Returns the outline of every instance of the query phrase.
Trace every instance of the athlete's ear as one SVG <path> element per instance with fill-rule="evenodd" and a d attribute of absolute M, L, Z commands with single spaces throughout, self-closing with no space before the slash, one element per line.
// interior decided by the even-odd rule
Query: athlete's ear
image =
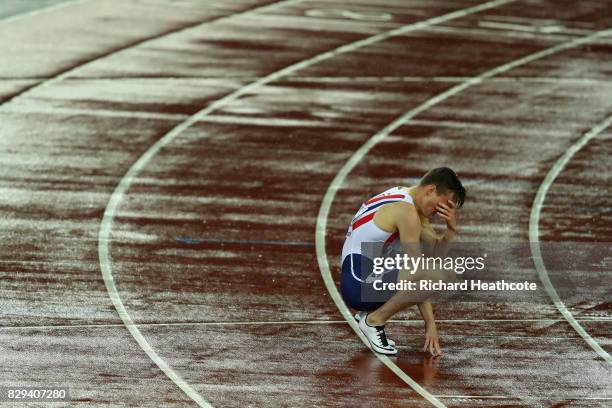
<path fill-rule="evenodd" d="M 424 187 L 427 195 L 430 195 L 436 192 L 436 185 L 434 184 L 430 184 L 425 186 Z"/>

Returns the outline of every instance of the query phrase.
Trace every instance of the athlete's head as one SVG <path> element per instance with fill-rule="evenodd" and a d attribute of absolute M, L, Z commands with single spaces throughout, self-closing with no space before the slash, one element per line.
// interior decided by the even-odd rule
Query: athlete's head
<path fill-rule="evenodd" d="M 427 217 L 432 217 L 436 212 L 436 207 L 442 203 L 448 205 L 448 200 L 453 201 L 458 209 L 464 202 L 466 194 L 465 189 L 456 174 L 452 169 L 445 167 L 440 167 L 428 171 L 420 180 L 419 185 L 422 189 L 423 193 L 421 197 L 420 210 Z"/>

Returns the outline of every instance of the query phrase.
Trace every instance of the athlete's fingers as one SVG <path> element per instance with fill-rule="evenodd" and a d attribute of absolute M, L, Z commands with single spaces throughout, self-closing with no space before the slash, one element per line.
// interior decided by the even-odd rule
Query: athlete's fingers
<path fill-rule="evenodd" d="M 447 210 L 451 210 L 449 209 L 451 208 L 443 203 L 439 203 L 438 206 L 443 208 Z"/>
<path fill-rule="evenodd" d="M 449 202 L 451 207 L 454 208 L 456 207 L 456 205 L 454 201 L 450 200 L 447 201 Z"/>
<path fill-rule="evenodd" d="M 448 214 L 454 213 L 454 209 L 445 205 L 441 204 L 439 204 L 437 208 L 440 210 L 444 210 L 445 212 L 450 213 Z"/>
<path fill-rule="evenodd" d="M 435 346 L 436 354 L 437 356 L 442 355 L 442 351 L 440 345 L 439 346 L 439 341 L 437 338 L 435 341 Z"/>
<path fill-rule="evenodd" d="M 456 206 L 454 202 L 450 200 L 447 200 L 448 204 L 444 203 L 440 203 L 442 204 L 446 207 L 450 209 L 450 210 L 454 210 Z"/>
<path fill-rule="evenodd" d="M 441 207 L 449 214 L 454 214 L 454 209 L 450 208 L 446 206 L 445 207 Z"/>
<path fill-rule="evenodd" d="M 451 217 L 451 214 L 447 213 L 449 212 L 443 211 L 438 210 L 438 214 L 443 217 Z"/>
<path fill-rule="evenodd" d="M 438 206 L 437 208 L 436 206 L 437 211 L 440 213 L 445 213 L 445 214 L 449 213 L 449 210 L 446 208 Z"/>

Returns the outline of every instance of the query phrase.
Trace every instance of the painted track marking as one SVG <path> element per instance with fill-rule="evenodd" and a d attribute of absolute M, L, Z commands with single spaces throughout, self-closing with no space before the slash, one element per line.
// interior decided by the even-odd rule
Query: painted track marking
<path fill-rule="evenodd" d="M 175 241 L 187 244 L 195 245 L 203 243 L 220 244 L 243 244 L 262 245 L 285 246 L 296 246 L 315 247 L 315 242 L 295 241 L 285 241 L 263 240 L 242 240 L 222 239 L 208 238 L 186 237 L 174 237 Z"/>
<path fill-rule="evenodd" d="M 474 77 L 468 76 L 296 76 L 291 77 L 289 80 L 293 82 L 303 81 L 321 83 L 364 82 L 462 82 Z M 232 76 L 194 75 L 172 76 L 173 75 L 156 76 L 152 75 L 150 76 L 96 76 L 69 78 L 69 81 L 115 80 L 132 80 L 145 81 L 168 80 L 232 80 L 255 81 L 263 78 L 258 76 Z M 609 78 L 583 77 L 579 78 L 573 77 L 534 77 L 516 76 L 514 77 L 502 77 L 490 78 L 494 82 L 522 82 L 543 83 L 547 82 L 556 84 L 560 83 L 581 84 L 592 84 L 609 83 Z M 21 81 L 34 80 L 43 81 L 53 77 L 16 77 L 0 76 L 0 80 L 5 81 Z"/>
<path fill-rule="evenodd" d="M 197 402 L 201 400 L 203 404 L 208 404 L 202 397 L 185 382 L 157 354 L 150 346 L 137 328 L 133 323 L 122 302 L 113 280 L 108 244 L 110 240 L 110 233 L 114 216 L 123 197 L 137 175 L 158 152 L 184 131 L 214 111 L 259 87 L 297 71 L 347 52 L 396 36 L 489 9 L 516 1 L 517 0 L 493 0 L 479 5 L 463 9 L 404 26 L 356 41 L 339 47 L 291 65 L 244 86 L 212 103 L 173 128 L 144 152 L 128 170 L 113 192 L 104 213 L 99 234 L 99 255 L 100 265 L 105 284 L 115 307 L 126 325 L 131 324 L 128 328 L 136 340 L 165 373 L 189 396 Z M 425 398 L 437 407 L 444 407 L 444 405 L 421 387 L 387 358 L 385 364 L 403 380 Z"/>
<path fill-rule="evenodd" d="M 175 383 L 185 394 L 201 407 L 206 408 L 212 407 L 208 402 L 162 359 L 147 341 L 131 318 L 121 299 L 112 275 L 108 241 L 109 243 L 113 217 L 125 191 L 129 185 L 125 183 L 126 179 L 124 176 L 112 194 L 105 209 L 98 236 L 98 250 L 101 273 L 109 296 L 122 321 L 132 336 L 147 355 L 171 381 Z M 258 12 L 268 9 L 272 6 L 278 7 L 287 3 L 293 3 L 297 0 L 290 0 L 282 2 L 277 2 L 270 5 L 255 8 L 219 18 L 216 21 L 248 13 Z M 49 81 L 40 84 L 30 90 L 49 85 L 59 81 L 94 61 L 90 62 L 65 72 Z M 126 175 L 130 174 L 141 161 L 142 157 L 131 167 Z M 192 26 L 173 32 L 177 33 L 192 27 Z M 152 40 L 148 40 L 140 43 L 141 44 Z M 95 61 L 104 57 L 98 57 Z"/>
<path fill-rule="evenodd" d="M 343 316 L 366 345 L 367 341 L 358 328 L 350 312 L 344 303 L 333 280 L 327 259 L 325 247 L 325 231 L 330 208 L 336 193 L 341 187 L 350 172 L 373 147 L 398 128 L 416 116 L 436 105 L 474 85 L 481 83 L 485 80 L 520 66 L 565 50 L 576 47 L 598 38 L 607 36 L 612 34 L 612 29 L 597 32 L 587 36 L 551 47 L 497 67 L 467 81 L 457 85 L 426 101 L 395 120 L 373 136 L 353 154 L 337 174 L 328 188 L 321 205 L 317 221 L 316 234 L 316 242 L 317 258 L 324 282 L 332 298 Z M 378 358 L 387 364 L 401 379 L 414 383 L 401 369 L 387 357 L 376 354 Z M 444 406 L 435 398 L 432 403 L 437 406 Z M 423 391 L 424 395 L 431 395 L 415 383 L 416 387 Z"/>
<path fill-rule="evenodd" d="M 308 16 L 326 18 L 349 19 L 373 22 L 385 22 L 393 20 L 393 15 L 385 12 L 362 12 L 345 9 L 331 9 L 312 9 L 306 10 L 305 14 Z"/>
<path fill-rule="evenodd" d="M 300 321 L 226 321 L 204 322 L 178 322 L 156 323 L 139 323 L 138 326 L 143 327 L 170 326 L 220 326 L 243 325 L 280 325 L 285 324 L 324 325 L 345 324 L 347 320 L 304 320 Z M 441 319 L 436 321 L 440 323 L 472 323 L 479 324 L 528 322 L 545 323 L 554 323 L 565 322 L 565 319 L 468 319 Z M 123 327 L 124 323 L 103 323 L 97 324 L 50 325 L 8 326 L 0 326 L 0 330 L 9 329 L 61 329 L 87 327 Z M 612 317 L 592 317 L 576 318 L 578 320 L 597 323 L 608 322 L 612 323 Z M 423 321 L 417 320 L 390 320 L 390 323 L 408 325 L 421 325 Z M 514 338 L 519 336 L 504 336 Z"/>
<path fill-rule="evenodd" d="M 229 321 L 207 322 L 177 322 L 155 323 L 138 323 L 138 327 L 154 328 L 165 327 L 200 328 L 203 327 L 223 327 L 256 326 L 322 326 L 343 325 L 347 323 L 346 320 L 314 320 L 312 321 Z M 89 324 L 55 325 L 13 326 L 0 326 L 0 331 L 5 330 L 31 330 L 35 331 L 40 330 L 66 330 L 120 328 L 126 326 L 122 323 L 110 323 L 106 324 Z M 533 338 L 532 334 L 518 335 L 475 335 L 471 334 L 470 339 L 516 340 L 541 342 L 539 338 Z M 408 326 L 422 326 L 422 322 L 417 320 L 407 321 L 396 321 L 390 320 L 391 323 Z M 581 340 L 580 336 L 573 337 L 565 336 L 546 336 L 546 339 L 554 341 L 563 340 Z M 421 338 L 422 334 L 402 334 L 406 338 Z M 445 323 L 445 320 L 438 320 L 439 323 Z M 566 322 L 564 319 L 555 322 Z M 595 320 L 587 320 L 591 322 L 598 322 Z M 607 322 L 612 322 L 612 320 L 607 320 Z"/>
<path fill-rule="evenodd" d="M 531 25 L 527 25 L 512 23 L 507 23 L 492 21 L 479 21 L 478 24 L 481 27 L 488 28 L 492 28 L 502 30 L 518 31 L 536 33 L 541 33 L 545 34 L 552 33 L 556 33 L 562 31 L 564 31 L 565 27 L 558 25 L 537 26 Z"/>
<path fill-rule="evenodd" d="M 601 401 L 612 400 L 612 397 L 595 397 L 573 396 L 557 396 L 553 397 L 539 396 L 534 397 L 529 397 L 528 401 L 548 400 L 552 400 L 556 401 L 563 400 L 594 401 Z M 519 398 L 509 396 L 497 395 L 435 395 L 440 398 L 460 399 L 506 399 L 515 400 Z"/>
<path fill-rule="evenodd" d="M 585 36 L 594 32 L 594 30 L 580 30 L 576 29 L 545 33 L 547 32 L 532 32 L 518 31 L 498 30 L 483 28 L 454 27 L 450 26 L 440 26 L 429 29 L 429 31 L 443 33 L 471 35 L 477 38 L 484 36 L 489 37 L 505 37 L 525 39 L 531 40 L 529 39 L 567 40 L 583 36 Z"/>
<path fill-rule="evenodd" d="M 107 244 L 111 226 L 109 222 L 104 222 L 107 218 L 107 212 L 105 211 L 103 220 L 99 234 L 99 242 L 98 249 L 103 279 L 108 293 L 111 300 L 124 325 L 138 344 L 152 361 L 158 366 L 167 377 L 171 380 L 188 396 L 201 407 L 207 408 L 212 406 L 202 397 L 187 383 L 157 354 L 144 337 L 129 315 L 124 305 L 116 288 L 112 274 L 110 272 L 110 261 L 109 248 Z M 118 205 L 118 201 L 112 196 L 107 209 L 111 208 L 113 209 Z"/>
<path fill-rule="evenodd" d="M 539 225 L 542 208 L 546 198 L 547 193 L 557 177 L 576 153 L 582 149 L 589 141 L 596 137 L 612 125 L 612 115 L 586 133 L 578 140 L 556 161 L 547 174 L 537 192 L 531 209 L 529 227 L 529 237 L 532 256 L 538 275 L 545 288 L 546 292 L 559 311 L 576 332 L 582 337 L 593 350 L 609 364 L 612 365 L 612 358 L 585 330 L 578 322 L 567 308 L 560 298 L 550 279 L 540 251 L 539 230 Z"/>

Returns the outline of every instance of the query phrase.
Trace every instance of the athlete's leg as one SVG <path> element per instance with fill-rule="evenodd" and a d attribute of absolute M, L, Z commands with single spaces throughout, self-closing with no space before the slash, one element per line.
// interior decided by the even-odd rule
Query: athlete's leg
<path fill-rule="evenodd" d="M 374 289 L 371 277 L 375 276 L 372 271 L 373 269 L 373 261 L 359 254 L 350 254 L 343 259 L 340 283 L 340 291 L 345 302 L 352 308 L 358 311 L 364 311 L 369 312 L 377 309 L 385 303 L 393 294 L 388 291 L 378 291 Z M 392 271 L 396 273 L 391 273 L 384 275 L 384 280 L 390 282 L 396 282 L 397 278 L 397 271 Z"/>
<path fill-rule="evenodd" d="M 362 311 L 370 311 L 379 308 L 391 296 L 374 290 L 372 277 L 373 273 L 373 264 L 371 260 L 359 254 L 350 254 L 344 258 L 342 265 L 341 286 L 341 292 L 345 302 L 355 309 Z M 368 339 L 370 345 L 373 350 L 379 353 L 393 355 L 397 353 L 394 342 L 389 341 L 386 337 L 383 327 L 371 326 L 365 323 L 365 319 L 361 319 L 362 316 L 367 318 L 367 315 L 360 312 L 355 317 L 358 322 L 359 328 Z M 392 271 L 395 273 L 388 273 L 385 277 L 395 282 L 397 279 L 397 271 Z"/>

